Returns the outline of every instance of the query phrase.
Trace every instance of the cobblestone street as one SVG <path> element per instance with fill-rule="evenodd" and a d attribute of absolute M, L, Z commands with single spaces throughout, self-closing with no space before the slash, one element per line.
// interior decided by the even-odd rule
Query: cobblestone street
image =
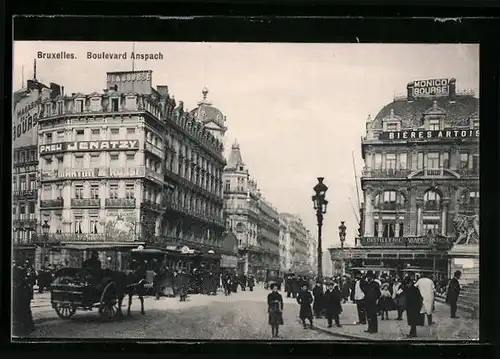
<path fill-rule="evenodd" d="M 181 339 L 191 339 L 270 340 L 270 328 L 267 323 L 266 298 L 268 291 L 258 287 L 254 292 L 239 292 L 228 297 L 219 292 L 217 296 L 191 295 L 186 302 L 181 303 L 177 298 L 161 298 L 158 302 L 150 297 L 145 298 L 146 316 L 141 316 L 139 300 L 135 297 L 132 307 L 132 316 L 109 323 L 102 323 L 96 310 L 89 312 L 78 311 L 70 321 L 60 320 L 50 305 L 50 293 L 36 294 L 32 305 L 33 315 L 37 328 L 32 337 L 49 338 L 104 338 Z M 284 313 L 285 325 L 280 328 L 280 336 L 282 340 L 405 340 L 409 330 L 405 316 L 403 321 L 395 321 L 395 312 L 390 313 L 390 321 L 379 321 L 379 332 L 375 334 L 365 334 L 366 325 L 354 325 L 357 315 L 355 304 L 349 303 L 343 304 L 343 312 L 340 316 L 342 327 L 326 328 L 326 319 L 318 319 L 314 321 L 315 330 L 303 329 L 298 318 L 298 306 L 295 300 L 284 295 L 285 304 Z M 479 336 L 479 320 L 468 319 L 466 313 L 461 313 L 461 319 L 449 319 L 449 307 L 437 302 L 434 315 L 435 325 L 418 327 L 418 336 L 415 340 L 477 340 Z"/>
<path fill-rule="evenodd" d="M 50 305 L 49 294 L 36 294 L 32 306 L 33 314 L 37 328 L 31 337 L 48 338 L 100 338 L 185 339 L 203 340 L 216 339 L 243 340 L 271 340 L 270 327 L 267 322 L 267 308 L 266 299 L 268 292 L 258 287 L 254 292 L 239 292 L 226 297 L 220 292 L 217 296 L 191 295 L 186 302 L 179 302 L 178 298 L 161 298 L 158 302 L 149 296 L 145 300 L 146 316 L 140 315 L 140 303 L 135 297 L 132 307 L 132 316 L 114 322 L 106 323 L 101 322 L 97 311 L 88 312 L 78 311 L 70 321 L 60 320 Z M 280 340 L 347 340 L 329 333 L 308 329 L 304 330 L 298 321 L 298 306 L 294 300 L 285 298 L 284 317 L 285 325 L 280 328 Z"/>

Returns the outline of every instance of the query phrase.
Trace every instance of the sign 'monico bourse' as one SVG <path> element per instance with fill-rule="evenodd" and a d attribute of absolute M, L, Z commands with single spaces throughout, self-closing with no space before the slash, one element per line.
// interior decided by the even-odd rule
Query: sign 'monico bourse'
<path fill-rule="evenodd" d="M 65 142 L 43 145 L 39 145 L 39 153 L 44 154 L 68 151 L 81 151 L 85 152 L 90 151 L 98 151 L 121 150 L 134 150 L 139 149 L 139 140 L 115 140 L 117 141 L 109 140 L 101 140 L 99 141 L 85 141 Z"/>
<path fill-rule="evenodd" d="M 455 97 L 456 91 L 456 79 L 452 78 L 450 79 L 441 79 L 419 80 L 414 81 L 408 84 L 407 88 L 407 92 L 408 100 L 411 101 L 420 98 L 450 97 L 451 98 Z"/>
<path fill-rule="evenodd" d="M 379 138 L 381 140 L 416 140 L 414 141 L 429 139 L 456 139 L 479 138 L 479 129 L 469 129 L 465 130 L 459 129 L 447 129 L 443 130 L 430 131 L 418 130 L 390 131 L 380 133 Z"/>

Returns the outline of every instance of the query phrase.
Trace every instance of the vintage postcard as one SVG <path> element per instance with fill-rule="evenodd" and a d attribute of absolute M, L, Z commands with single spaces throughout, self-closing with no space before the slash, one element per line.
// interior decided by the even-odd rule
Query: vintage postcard
<path fill-rule="evenodd" d="M 12 332 L 14 340 L 103 338 L 167 340 L 407 340 L 478 340 L 479 332 L 479 44 L 377 44 L 126 42 L 15 41 L 13 62 L 12 293 Z"/>

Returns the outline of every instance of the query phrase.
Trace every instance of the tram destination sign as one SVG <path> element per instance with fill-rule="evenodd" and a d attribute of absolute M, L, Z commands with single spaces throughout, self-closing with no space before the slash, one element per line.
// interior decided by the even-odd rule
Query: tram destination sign
<path fill-rule="evenodd" d="M 412 237 L 361 237 L 361 245 L 364 246 L 389 247 L 429 247 L 434 245 L 443 246 L 449 245 L 448 238 L 444 237 L 431 237 L 421 236 L 419 237 L 416 236 Z"/>
<path fill-rule="evenodd" d="M 456 139 L 479 138 L 479 129 L 468 129 L 464 130 L 460 129 L 447 129 L 443 130 L 430 131 L 418 130 L 389 131 L 380 133 L 379 138 L 381 140 L 397 140 L 416 141 L 430 139 Z"/>

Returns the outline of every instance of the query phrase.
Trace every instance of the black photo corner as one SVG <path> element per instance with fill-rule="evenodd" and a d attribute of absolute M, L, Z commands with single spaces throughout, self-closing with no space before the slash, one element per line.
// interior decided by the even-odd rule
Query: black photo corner
<path fill-rule="evenodd" d="M 367 4 L 365 16 L 362 7 L 338 7 L 346 13 L 334 14 L 334 8 L 320 1 L 316 9 L 307 4 L 295 5 L 290 1 L 286 6 L 238 4 L 232 9 L 222 3 L 210 5 L 200 1 L 198 10 L 179 3 L 169 9 L 168 3 L 150 1 L 140 10 L 152 15 L 143 17 L 135 13 L 131 2 L 119 3 L 124 13 L 101 17 L 90 13 L 99 2 L 81 1 L 69 6 L 51 7 L 53 16 L 45 16 L 41 3 L 9 4 L 5 30 L 6 55 L 4 59 L 4 140 L 2 144 L 4 164 L 2 174 L 2 195 L 4 239 L 1 244 L 2 282 L 2 357 L 5 349 L 8 356 L 68 355 L 71 351 L 86 356 L 99 353 L 135 357 L 141 353 L 158 356 L 203 355 L 274 356 L 399 357 L 457 357 L 488 358 L 498 354 L 498 330 L 500 323 L 498 288 L 500 271 L 499 224 L 499 173 L 500 67 L 500 18 L 480 18 L 488 15 L 488 8 L 459 8 L 436 8 L 434 14 L 439 13 L 442 18 L 435 19 L 432 8 L 414 7 L 414 12 L 423 18 L 415 18 L 410 7 L 380 9 Z M 69 340 L 41 339 L 11 340 L 10 328 L 12 244 L 10 239 L 12 235 L 11 181 L 12 171 L 12 95 L 14 86 L 12 78 L 12 41 L 39 41 L 37 40 L 158 42 L 162 41 L 217 42 L 304 42 L 329 43 L 479 43 L 480 59 L 480 113 L 481 121 L 480 152 L 482 164 L 480 171 L 480 227 L 482 238 L 480 245 L 480 308 L 479 315 L 480 339 L 474 342 L 452 341 L 429 342 L 417 341 L 337 341 L 332 337 L 333 342 L 317 341 L 217 341 L 109 339 L 90 340 L 80 339 Z M 114 7 L 115 1 L 108 1 L 104 11 Z M 57 12 L 84 14 L 80 16 L 66 16 Z M 265 16 L 254 15 L 255 9 L 261 9 Z M 153 16 L 159 13 L 176 15 L 168 17 Z M 338 86 L 332 83 L 333 97 Z M 490 14 L 498 13 L 497 9 L 491 8 Z M 335 203 L 330 203 L 328 210 L 335 208 Z M 389 17 L 381 17 L 386 10 Z M 201 16 L 189 17 L 198 12 Z M 467 18 L 476 14 L 479 18 Z M 360 16 L 348 17 L 354 13 Z"/>

